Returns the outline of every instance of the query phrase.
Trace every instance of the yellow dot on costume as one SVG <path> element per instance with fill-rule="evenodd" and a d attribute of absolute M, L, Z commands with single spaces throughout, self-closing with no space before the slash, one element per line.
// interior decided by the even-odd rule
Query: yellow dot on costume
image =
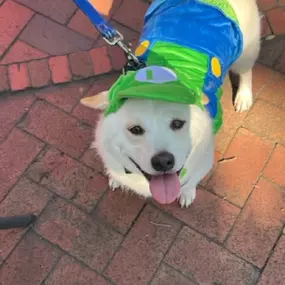
<path fill-rule="evenodd" d="M 221 66 L 220 62 L 218 58 L 214 57 L 211 62 L 212 72 L 217 78 L 221 76 L 222 72 Z"/>
<path fill-rule="evenodd" d="M 137 48 L 135 52 L 136 57 L 137 56 L 140 56 L 144 54 L 148 48 L 150 44 L 151 43 L 147 40 L 146 40 L 142 42 L 141 42 L 139 46 Z"/>

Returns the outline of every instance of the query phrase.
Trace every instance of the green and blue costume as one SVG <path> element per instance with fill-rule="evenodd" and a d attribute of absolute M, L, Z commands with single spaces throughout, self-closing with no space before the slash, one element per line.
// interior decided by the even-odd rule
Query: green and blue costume
<path fill-rule="evenodd" d="M 230 67 L 239 57 L 243 48 L 243 38 L 236 15 L 228 0 L 154 0 L 146 14 L 143 32 L 136 53 L 139 59 L 146 63 L 146 67 L 137 71 L 130 71 L 120 76 L 109 92 L 110 105 L 106 111 L 106 115 L 117 111 L 127 98 L 142 98 L 189 104 L 194 104 L 208 111 L 213 121 L 213 130 L 216 134 L 223 124 L 221 104 L 222 88 L 223 81 Z M 203 102 L 203 98 L 208 100 Z"/>

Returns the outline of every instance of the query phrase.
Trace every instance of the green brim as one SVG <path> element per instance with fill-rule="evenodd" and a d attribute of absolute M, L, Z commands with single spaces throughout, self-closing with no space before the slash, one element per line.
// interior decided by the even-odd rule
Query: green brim
<path fill-rule="evenodd" d="M 190 90 L 182 85 L 172 84 L 147 84 L 139 86 L 131 87 L 124 90 L 119 91 L 117 95 L 117 99 L 125 99 L 132 98 L 143 99 L 158 100 L 178 103 L 189 104 L 194 104 L 198 102 L 196 102 L 197 96 L 195 96 L 194 91 Z"/>

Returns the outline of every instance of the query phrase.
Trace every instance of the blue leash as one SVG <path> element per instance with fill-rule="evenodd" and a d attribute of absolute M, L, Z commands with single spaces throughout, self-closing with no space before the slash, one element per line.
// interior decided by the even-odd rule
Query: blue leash
<path fill-rule="evenodd" d="M 113 28 L 111 24 L 107 23 L 105 19 L 103 18 L 92 4 L 91 1 L 85 0 L 74 0 L 75 4 L 84 12 L 95 26 L 102 36 L 108 40 L 111 41 L 118 36 L 118 35 L 117 31 Z"/>
<path fill-rule="evenodd" d="M 99 32 L 105 41 L 111 46 L 116 45 L 120 47 L 124 52 L 126 56 L 128 61 L 126 66 L 125 66 L 124 70 L 138 70 L 146 65 L 140 61 L 133 53 L 129 47 L 123 43 L 124 38 L 122 34 L 117 31 L 113 26 L 104 19 L 96 9 L 94 5 L 91 0 L 74 0 L 75 3 L 91 21 Z M 103 1 L 105 0 L 100 0 Z"/>

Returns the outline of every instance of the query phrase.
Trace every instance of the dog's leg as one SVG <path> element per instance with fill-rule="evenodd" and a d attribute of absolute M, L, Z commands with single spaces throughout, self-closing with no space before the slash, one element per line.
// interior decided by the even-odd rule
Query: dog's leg
<path fill-rule="evenodd" d="M 114 191 L 122 185 L 116 180 L 110 176 L 109 177 L 109 186 L 112 191 Z"/>
<path fill-rule="evenodd" d="M 254 48 L 246 50 L 244 52 L 240 59 L 231 67 L 231 71 L 239 75 L 240 79 L 239 81 L 239 85 L 236 96 L 234 104 L 235 110 L 238 112 L 243 112 L 249 110 L 253 103 L 252 77 L 252 70 L 256 59 L 258 54 L 258 50 L 259 46 L 254 44 Z"/>
<path fill-rule="evenodd" d="M 243 50 L 241 55 L 231 68 L 232 71 L 240 76 L 240 83 L 235 100 L 235 108 L 237 112 L 241 112 L 246 111 L 250 108 L 253 102 L 252 79 L 252 69 L 255 63 L 259 53 L 260 47 L 260 38 L 261 24 L 258 8 L 255 0 L 229 0 L 229 1 L 234 9 L 239 21 L 239 25 L 243 36 Z"/>
<path fill-rule="evenodd" d="M 179 200 L 181 207 L 189 207 L 194 200 L 196 196 L 196 190 L 197 186 L 201 180 L 205 177 L 212 167 L 214 163 L 214 148 L 215 146 L 214 141 L 214 137 L 212 133 L 212 124 L 210 120 L 209 122 L 208 131 L 204 133 L 196 143 L 191 152 L 184 166 L 187 170 L 186 175 L 181 182 L 186 184 L 181 187 L 181 194 Z M 196 132 L 196 139 L 198 135 Z"/>
<path fill-rule="evenodd" d="M 185 207 L 187 207 L 186 208 L 190 206 L 196 197 L 196 187 L 194 187 L 190 185 L 188 187 L 187 183 L 183 188 L 181 194 L 179 198 L 179 202 L 182 208 Z"/>
<path fill-rule="evenodd" d="M 253 101 L 252 86 L 252 68 L 248 71 L 240 74 L 240 82 L 239 86 L 235 100 L 235 108 L 237 112 L 241 112 L 249 110 L 249 109 L 252 105 Z"/>

